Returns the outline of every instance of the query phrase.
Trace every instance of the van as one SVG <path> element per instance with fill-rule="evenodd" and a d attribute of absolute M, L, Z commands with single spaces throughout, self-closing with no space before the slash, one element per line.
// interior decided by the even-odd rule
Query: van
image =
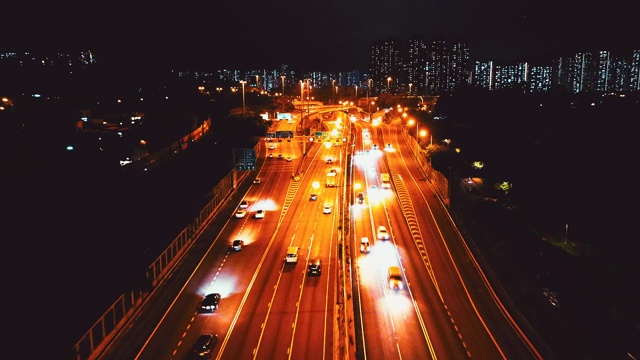
<path fill-rule="evenodd" d="M 286 263 L 297 263 L 298 259 L 299 252 L 299 248 L 296 246 L 292 246 L 288 248 L 285 260 Z"/>
<path fill-rule="evenodd" d="M 394 290 L 398 290 L 403 289 L 403 284 L 402 275 L 400 267 L 396 266 L 390 266 L 388 269 L 388 277 L 390 289 Z"/>

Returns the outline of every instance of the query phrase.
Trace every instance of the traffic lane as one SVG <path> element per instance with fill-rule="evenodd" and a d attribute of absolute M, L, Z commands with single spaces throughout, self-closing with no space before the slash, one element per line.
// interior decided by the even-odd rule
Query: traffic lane
<path fill-rule="evenodd" d="M 238 306 L 251 276 L 251 271 L 256 267 L 249 259 L 256 258 L 265 249 L 260 246 L 261 239 L 257 238 L 246 241 L 245 246 L 240 253 L 230 252 L 230 241 L 243 225 L 239 224 L 248 219 L 231 219 L 220 234 L 215 240 L 210 250 L 203 259 L 166 313 L 162 322 L 158 325 L 158 329 L 150 339 L 141 358 L 147 358 L 168 357 L 172 354 L 178 356 L 188 353 L 191 345 L 201 333 L 212 332 L 221 335 L 225 333 L 231 318 Z M 197 310 L 204 295 L 217 292 L 222 296 L 220 308 L 213 314 L 199 314 Z M 247 228 L 254 226 L 265 226 L 265 224 L 256 224 L 252 222 Z M 214 236 L 206 231 L 202 236 Z M 244 261 L 238 261 L 240 256 L 244 257 Z M 276 228 L 274 223 L 271 228 Z"/>
<path fill-rule="evenodd" d="M 471 251 L 455 227 L 451 225 L 451 219 L 443 212 L 434 212 L 434 217 L 440 226 L 439 230 L 442 235 L 442 239 L 446 244 L 452 257 L 458 266 L 460 276 L 468 292 L 468 297 L 472 299 L 474 310 L 481 314 L 475 316 L 477 322 L 481 322 L 482 327 L 487 327 L 484 331 L 499 348 L 501 353 L 510 358 L 514 357 L 521 358 L 539 358 L 540 356 L 523 329 L 520 328 L 499 298 Z M 451 312 L 455 317 L 462 310 L 462 319 L 472 317 L 468 308 L 459 309 L 452 304 Z M 474 336 L 469 342 L 469 347 L 473 349 L 477 346 L 476 353 L 485 351 L 487 343 L 473 344 L 475 340 L 480 338 Z M 433 210 L 435 205 L 442 209 L 435 197 L 426 196 L 426 201 Z M 464 325 L 462 329 L 463 333 L 474 328 Z"/>
<path fill-rule="evenodd" d="M 485 288 L 482 282 L 478 282 L 477 270 L 474 266 L 470 266 L 474 261 L 464 242 L 454 231 L 444 236 L 442 235 L 452 228 L 450 221 L 443 222 L 441 228 L 435 226 L 434 215 L 428 214 L 442 212 L 442 206 L 437 202 L 432 190 L 422 179 L 421 175 L 412 177 L 413 174 L 421 174 L 417 164 L 411 153 L 402 153 L 407 171 L 400 174 L 406 179 L 405 183 L 413 194 L 412 198 L 421 199 L 416 202 L 418 208 L 416 212 L 421 218 L 418 224 L 427 225 L 428 239 L 434 239 L 439 240 L 440 246 L 435 241 L 433 246 L 425 246 L 429 251 L 429 258 L 432 268 L 441 271 L 434 271 L 438 279 L 437 283 L 445 301 L 446 306 L 451 316 L 451 321 L 457 324 L 458 337 L 462 339 L 468 352 L 478 354 L 493 354 L 497 356 L 501 356 L 510 351 L 497 344 L 495 338 L 504 331 L 513 334 L 513 330 L 499 325 L 500 331 L 488 330 L 489 325 L 484 316 L 476 312 L 480 307 L 477 299 L 487 299 L 486 294 L 491 291 Z M 514 355 L 528 357 L 527 353 L 523 351 L 522 343 L 516 342 Z M 462 247 L 456 250 L 447 245 L 450 241 L 444 242 L 445 238 L 451 240 Z M 505 324 L 505 317 L 490 322 L 498 324 Z M 486 304 L 491 307 L 490 311 L 498 309 L 494 304 Z M 466 293 L 476 292 L 475 297 Z M 467 269 L 471 274 L 465 276 Z M 450 271 L 444 271 L 446 265 Z"/>
<path fill-rule="evenodd" d="M 305 210 L 292 214 L 292 221 L 295 225 L 291 227 L 292 245 L 300 246 L 300 256 L 297 265 L 285 266 L 285 271 L 290 270 L 291 277 L 282 276 L 286 283 L 281 283 L 273 299 L 271 313 L 269 320 L 264 327 L 265 341 L 261 342 L 259 351 L 261 355 L 270 358 L 277 358 L 284 356 L 290 352 L 294 338 L 294 330 L 298 329 L 296 321 L 299 317 L 300 304 L 305 289 L 304 284 L 306 276 L 306 265 L 314 243 L 324 241 L 330 231 L 333 224 L 333 214 L 324 214 L 311 206 L 305 206 Z M 321 330 L 313 326 L 312 330 L 320 337 L 324 336 Z M 306 226 L 307 231 L 300 231 L 299 223 Z M 323 306 L 316 309 L 322 311 Z M 314 224 L 310 228 L 309 224 Z"/>
<path fill-rule="evenodd" d="M 465 295 L 466 291 L 458 274 L 455 262 L 452 262 L 446 246 L 442 246 L 441 235 L 430 214 L 431 210 L 426 204 L 425 196 L 420 192 L 419 182 L 408 169 L 408 164 L 415 161 L 414 157 L 404 158 L 400 152 L 388 153 L 387 159 L 394 167 L 396 179 L 402 179 L 398 192 L 406 191 L 410 196 L 403 198 L 404 212 L 399 209 L 393 212 L 396 217 L 395 222 L 411 218 L 410 230 L 405 236 L 396 238 L 398 242 L 398 249 L 410 265 L 406 267 L 406 274 L 412 276 L 416 280 L 406 279 L 417 286 L 415 294 L 423 294 L 426 301 L 417 303 L 423 305 L 419 314 L 431 314 L 435 312 L 435 316 L 430 316 L 426 328 L 434 330 L 429 332 L 439 341 L 434 341 L 436 352 L 450 356 L 466 356 L 472 342 L 484 345 L 475 353 L 500 356 L 483 326 Z M 466 308 L 468 312 L 459 318 L 451 316 L 450 307 Z M 452 296 L 448 299 L 442 295 L 446 290 Z M 442 298 L 435 293 L 432 289 L 437 289 Z M 459 329 L 464 327 L 466 331 L 463 334 Z"/>
<path fill-rule="evenodd" d="M 240 315 L 238 323 L 239 327 L 230 333 L 228 341 L 224 349 L 223 358 L 231 359 L 252 357 L 254 352 L 264 352 L 260 347 L 264 343 L 263 337 L 273 335 L 263 330 L 273 320 L 269 320 L 273 306 L 277 306 L 279 300 L 274 299 L 278 292 L 283 292 L 280 287 L 285 287 L 293 281 L 291 266 L 285 268 L 284 261 L 287 248 L 292 244 L 304 247 L 305 243 L 298 242 L 298 238 L 304 238 L 312 234 L 315 223 L 310 221 L 293 223 L 291 219 L 307 212 L 317 213 L 306 201 L 300 202 L 293 202 L 287 213 L 284 221 L 273 237 L 273 244 L 265 256 L 262 269 L 257 275 L 255 281 L 258 288 L 249 294 L 246 305 Z M 302 283 L 301 277 L 298 281 L 298 289 Z M 284 278 L 285 285 L 281 285 L 281 278 Z M 302 257 L 297 261 L 304 261 Z"/>
<path fill-rule="evenodd" d="M 336 301 L 335 293 L 337 257 L 337 239 L 335 231 L 335 215 L 321 214 L 325 221 L 318 221 L 307 259 L 318 258 L 322 260 L 321 274 L 317 275 L 309 274 L 307 265 L 300 303 L 294 331 L 294 342 L 291 350 L 292 358 L 321 359 L 332 356 L 333 342 L 334 308 Z M 331 221 L 330 225 L 326 226 L 327 220 Z"/>

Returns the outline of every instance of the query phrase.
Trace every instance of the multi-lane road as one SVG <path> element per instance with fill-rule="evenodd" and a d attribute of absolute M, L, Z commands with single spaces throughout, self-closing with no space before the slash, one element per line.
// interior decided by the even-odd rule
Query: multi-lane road
<path fill-rule="evenodd" d="M 146 331 L 128 331 L 129 336 L 141 339 L 115 342 L 105 359 L 129 354 L 137 359 L 182 359 L 189 356 L 193 345 L 201 334 L 214 334 L 219 337 L 210 358 L 223 359 L 326 359 L 340 357 L 366 359 L 536 359 L 544 357 L 501 302 L 421 171 L 406 142 L 401 126 L 397 124 L 372 125 L 362 121 L 350 123 L 344 114 L 340 122 L 335 117 L 325 123 L 327 131 L 342 123 L 347 142 L 337 147 L 316 143 L 303 146 L 295 140 L 265 141 L 259 145 L 262 166 L 256 176 L 262 180 L 238 196 L 249 203 L 245 218 L 229 216 L 221 231 L 206 231 L 201 235 L 208 238 L 204 257 L 188 258 L 192 270 L 174 291 L 167 291 L 166 307 L 152 324 L 146 323 Z M 221 296 L 219 308 L 214 313 L 198 313 L 203 295 L 218 292 Z M 402 288 L 391 289 L 388 275 L 390 265 L 401 268 Z M 322 260 L 321 274 L 315 277 L 307 273 L 307 263 L 312 257 Z M 285 263 L 286 250 L 293 245 L 299 248 L 298 263 Z M 382 189 L 380 173 L 391 173 L 392 189 Z M 336 186 L 326 186 L 326 174 L 333 169 L 336 173 Z M 366 236 L 372 244 L 369 252 L 360 252 L 360 240 Z M 231 251 L 230 244 L 237 239 L 245 241 L 241 251 Z M 387 227 L 389 240 L 378 239 L 378 226 Z M 258 209 L 267 211 L 263 220 L 252 217 Z M 131 326 L 142 326 L 146 317 L 141 316 Z M 282 122 L 280 131 L 296 125 Z M 363 201 L 357 201 L 356 194 L 364 193 Z M 312 193 L 318 194 L 316 201 L 309 198 Z M 349 261 L 339 261 L 344 253 Z"/>

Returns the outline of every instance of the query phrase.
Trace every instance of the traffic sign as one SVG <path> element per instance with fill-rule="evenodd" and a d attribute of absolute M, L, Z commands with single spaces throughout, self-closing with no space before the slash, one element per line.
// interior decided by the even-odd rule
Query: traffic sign
<path fill-rule="evenodd" d="M 238 170 L 255 170 L 256 164 L 256 156 L 254 148 L 241 148 L 239 149 L 234 149 L 235 161 L 236 162 L 235 169 Z"/>
<path fill-rule="evenodd" d="M 293 138 L 294 136 L 293 131 L 276 131 L 275 137 L 278 138 Z"/>

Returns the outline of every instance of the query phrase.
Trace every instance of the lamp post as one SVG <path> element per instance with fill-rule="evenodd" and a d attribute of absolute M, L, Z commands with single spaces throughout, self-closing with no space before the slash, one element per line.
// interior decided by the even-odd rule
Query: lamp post
<path fill-rule="evenodd" d="M 390 83 L 392 79 L 393 78 L 389 77 L 387 79 L 387 93 L 390 94 Z"/>
<path fill-rule="evenodd" d="M 256 87 L 259 88 L 259 75 L 255 75 L 256 79 Z"/>
<path fill-rule="evenodd" d="M 245 115 L 245 85 L 246 81 L 242 80 L 240 82 L 242 86 L 242 101 L 243 111 L 243 115 Z"/>
<path fill-rule="evenodd" d="M 355 85 L 355 94 L 356 104 L 356 108 L 358 105 L 358 87 L 359 86 Z"/>
<path fill-rule="evenodd" d="M 368 79 L 367 96 L 367 100 L 369 116 L 371 116 L 370 103 L 369 99 L 369 95 L 372 79 Z"/>
<path fill-rule="evenodd" d="M 333 90 L 335 87 L 335 80 L 336 79 L 332 80 L 332 104 L 335 105 L 335 92 L 333 92 Z"/>
<path fill-rule="evenodd" d="M 282 86 L 282 112 L 284 113 L 285 110 L 284 105 L 284 94 L 285 80 L 286 76 L 282 75 L 281 74 Z"/>
<path fill-rule="evenodd" d="M 303 93 L 304 83 L 301 79 L 300 81 L 300 90 L 301 88 L 300 103 L 301 117 L 300 122 L 302 126 L 303 123 L 303 102 Z M 302 131 L 304 135 L 304 128 Z"/>
<path fill-rule="evenodd" d="M 413 84 L 411 83 L 407 84 L 409 85 L 409 95 L 411 95 L 411 89 Z"/>

